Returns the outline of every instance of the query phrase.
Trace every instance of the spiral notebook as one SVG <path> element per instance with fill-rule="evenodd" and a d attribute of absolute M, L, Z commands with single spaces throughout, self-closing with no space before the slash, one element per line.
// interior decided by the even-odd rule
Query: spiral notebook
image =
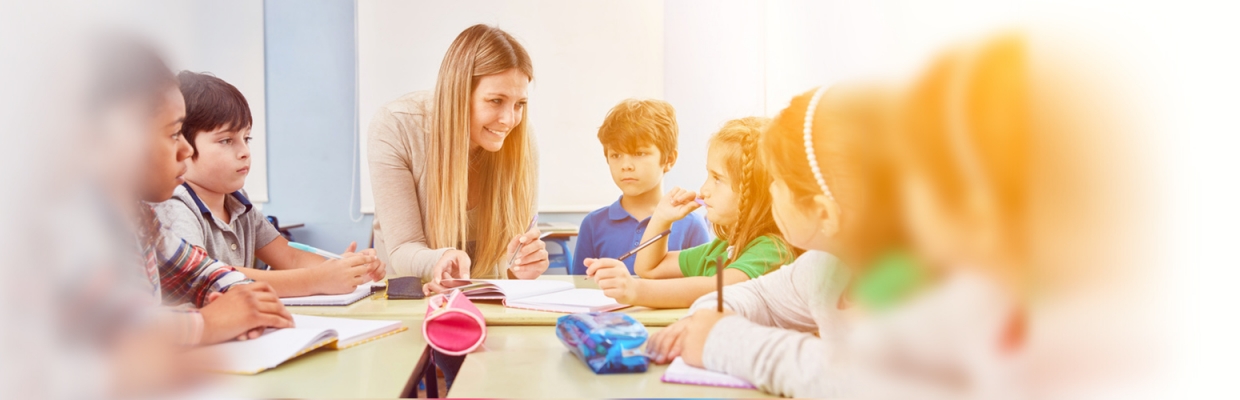
<path fill-rule="evenodd" d="M 373 294 L 385 288 L 387 284 L 386 280 L 382 282 L 371 282 L 358 285 L 354 291 L 350 293 L 333 295 L 318 295 L 280 298 L 281 303 L 286 306 L 346 306 L 354 303 Z"/>
<path fill-rule="evenodd" d="M 694 367 L 689 365 L 681 358 L 678 356 L 666 370 L 661 379 L 662 382 L 706 386 L 725 387 L 743 389 L 755 389 L 755 386 L 745 380 L 725 374 Z"/>

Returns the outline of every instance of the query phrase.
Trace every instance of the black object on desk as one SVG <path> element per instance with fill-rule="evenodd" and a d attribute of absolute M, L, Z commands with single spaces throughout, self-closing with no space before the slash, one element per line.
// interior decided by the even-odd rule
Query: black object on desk
<path fill-rule="evenodd" d="M 422 287 L 422 283 L 420 277 L 403 277 L 399 278 L 388 279 L 387 286 L 387 299 L 423 299 L 425 296 Z"/>

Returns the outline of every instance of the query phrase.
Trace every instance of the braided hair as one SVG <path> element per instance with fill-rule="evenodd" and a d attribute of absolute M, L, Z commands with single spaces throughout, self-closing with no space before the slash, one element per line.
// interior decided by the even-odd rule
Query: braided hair
<path fill-rule="evenodd" d="M 771 119 L 762 117 L 748 117 L 727 121 L 710 140 L 710 151 L 723 151 L 728 175 L 732 177 L 732 189 L 737 193 L 739 217 L 736 223 L 729 226 L 713 226 L 716 236 L 725 239 L 740 252 L 752 241 L 762 236 L 768 236 L 776 245 L 782 257 L 779 264 L 767 266 L 769 271 L 790 262 L 796 255 L 792 247 L 783 240 L 772 212 L 772 199 L 769 189 L 772 178 L 759 158 L 758 139 L 771 123 Z"/>

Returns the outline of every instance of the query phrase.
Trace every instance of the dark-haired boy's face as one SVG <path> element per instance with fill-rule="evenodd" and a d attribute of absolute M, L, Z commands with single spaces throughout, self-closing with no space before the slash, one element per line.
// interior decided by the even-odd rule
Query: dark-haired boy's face
<path fill-rule="evenodd" d="M 230 127 L 224 127 L 208 132 L 200 132 L 193 136 L 198 155 L 187 161 L 189 169 L 184 178 L 193 184 L 216 193 L 232 193 L 243 187 L 251 165 L 250 151 L 249 147 L 251 128 L 229 130 Z"/>
<path fill-rule="evenodd" d="M 185 117 L 185 101 L 179 89 L 173 85 L 165 94 L 165 100 L 151 121 L 150 135 L 151 141 L 147 155 L 147 165 L 142 181 L 142 200 L 149 202 L 161 202 L 170 199 L 176 187 L 183 182 L 186 169 L 185 161 L 191 154 L 192 149 L 179 132 Z"/>
<path fill-rule="evenodd" d="M 663 157 L 658 148 L 652 145 L 637 147 L 632 153 L 623 152 L 613 149 L 607 149 L 605 153 L 610 172 L 614 182 L 621 190 L 625 196 L 637 196 L 647 193 L 652 190 L 660 190 L 664 174 L 669 171 L 672 163 L 671 157 L 664 164 Z"/>

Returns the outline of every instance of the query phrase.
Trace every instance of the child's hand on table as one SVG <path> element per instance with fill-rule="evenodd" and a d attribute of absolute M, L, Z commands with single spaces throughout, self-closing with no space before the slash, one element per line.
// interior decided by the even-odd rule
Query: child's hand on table
<path fill-rule="evenodd" d="M 360 285 L 370 280 L 372 269 L 372 264 L 377 261 L 377 257 L 360 253 L 347 253 L 340 259 L 328 259 L 321 264 L 310 269 L 314 283 L 314 292 L 321 294 L 343 294 L 353 292 Z"/>
<path fill-rule="evenodd" d="M 208 296 L 208 303 L 199 310 L 204 323 L 203 334 L 201 340 L 202 344 L 212 344 L 234 339 L 256 338 L 266 328 L 290 328 L 294 326 L 292 317 L 280 301 L 275 291 L 266 283 L 256 282 L 248 284 L 231 286 L 225 294 L 213 293 Z"/>
<path fill-rule="evenodd" d="M 696 312 L 690 316 L 670 325 L 662 330 L 652 335 L 648 341 L 646 348 L 656 364 L 666 364 L 678 357 L 682 357 L 686 363 L 696 367 L 703 367 L 702 354 L 705 343 L 710 331 L 719 320 L 726 316 L 734 314 L 731 310 L 726 310 L 721 313 L 714 310 L 704 309 Z"/>
<path fill-rule="evenodd" d="M 351 242 L 350 246 L 340 255 L 344 258 L 347 258 L 354 255 L 362 255 L 372 257 L 372 261 L 368 264 L 369 269 L 367 275 L 370 281 L 378 282 L 383 280 L 386 275 L 386 270 L 385 265 L 377 256 L 375 249 L 371 248 L 365 249 L 359 252 L 356 252 L 356 242 Z"/>
<path fill-rule="evenodd" d="M 640 284 L 639 280 L 632 277 L 624 263 L 618 260 L 610 258 L 588 258 L 583 260 L 583 264 L 587 267 L 586 275 L 595 281 L 605 295 L 614 299 L 623 304 L 631 304 L 636 299 L 638 290 L 637 288 Z"/>

